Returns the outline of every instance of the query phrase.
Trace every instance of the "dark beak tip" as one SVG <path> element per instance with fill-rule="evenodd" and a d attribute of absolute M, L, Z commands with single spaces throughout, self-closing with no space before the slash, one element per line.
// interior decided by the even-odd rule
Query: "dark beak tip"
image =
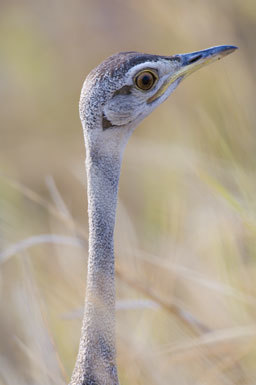
<path fill-rule="evenodd" d="M 234 46 L 230 45 L 232 46 L 227 46 L 227 50 L 231 52 L 232 52 L 236 50 L 240 48 L 236 46 Z"/>
<path fill-rule="evenodd" d="M 222 46 L 218 46 L 207 49 L 205 51 L 206 56 L 210 55 L 214 56 L 219 54 L 224 56 L 229 54 L 233 52 L 238 49 L 238 47 L 233 45 L 220 45 Z"/>
<path fill-rule="evenodd" d="M 224 56 L 228 55 L 232 53 L 238 49 L 238 47 L 236 46 L 224 46 L 224 47 L 223 51 L 221 52 L 220 52 L 221 57 L 222 56 Z M 222 53 L 222 55 L 221 55 L 221 53 Z"/>

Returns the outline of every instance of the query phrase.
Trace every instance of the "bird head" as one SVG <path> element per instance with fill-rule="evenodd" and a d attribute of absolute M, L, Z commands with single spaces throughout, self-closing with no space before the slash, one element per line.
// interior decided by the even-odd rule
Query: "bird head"
<path fill-rule="evenodd" d="M 114 55 L 105 60 L 89 74 L 84 83 L 80 100 L 80 117 L 83 125 L 86 144 L 91 146 L 104 148 L 111 142 L 110 150 L 115 146 L 119 152 L 119 147 L 124 145 L 134 128 L 172 93 L 181 81 L 190 74 L 200 68 L 233 52 L 237 47 L 224 45 L 186 54 L 179 54 L 171 56 L 164 56 L 145 54 L 134 52 L 122 52 Z"/>

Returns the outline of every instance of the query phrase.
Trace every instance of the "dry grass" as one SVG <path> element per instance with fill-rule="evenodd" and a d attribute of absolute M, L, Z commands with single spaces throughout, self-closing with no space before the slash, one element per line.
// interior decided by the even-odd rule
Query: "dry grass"
<path fill-rule="evenodd" d="M 0 220 L 0 385 L 39 385 L 68 383 L 77 351 L 81 323 L 80 310 L 83 303 L 87 254 L 87 228 L 83 138 L 77 110 L 80 89 L 84 76 L 105 57 L 116 51 L 133 50 L 164 54 L 192 51 L 220 44 L 234 44 L 239 46 L 239 52 L 197 73 L 183 83 L 169 100 L 155 112 L 136 130 L 127 147 L 122 171 L 116 229 L 117 287 L 117 331 L 119 374 L 122 384 L 160 385 L 256 385 L 256 287 L 256 254 L 255 109 L 255 62 L 256 4 L 252 1 L 151 1 L 65 1 L 37 2 L 2 1 L 0 8 L 1 83 Z"/>

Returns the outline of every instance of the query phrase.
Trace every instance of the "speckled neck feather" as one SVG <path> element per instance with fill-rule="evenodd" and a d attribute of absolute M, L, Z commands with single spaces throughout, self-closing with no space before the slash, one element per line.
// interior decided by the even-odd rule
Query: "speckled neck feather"
<path fill-rule="evenodd" d="M 118 381 L 116 365 L 115 338 L 115 270 L 113 237 L 119 177 L 121 162 L 120 158 L 104 156 L 89 150 L 87 153 L 86 165 L 88 182 L 88 203 L 89 225 L 89 254 L 86 299 L 85 309 L 79 351 L 75 369 L 71 381 L 71 385 L 117 385 Z"/>

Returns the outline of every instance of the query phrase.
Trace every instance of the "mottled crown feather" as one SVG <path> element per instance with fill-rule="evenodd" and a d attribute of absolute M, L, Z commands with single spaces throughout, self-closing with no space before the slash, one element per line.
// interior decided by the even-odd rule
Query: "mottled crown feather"
<path fill-rule="evenodd" d="M 136 65 L 146 62 L 156 62 L 162 59 L 171 60 L 176 59 L 180 60 L 176 57 L 164 56 L 149 54 L 141 53 L 132 51 L 130 52 L 120 52 L 113 55 L 104 60 L 98 67 L 91 71 L 91 75 L 93 76 L 97 75 L 100 78 L 105 77 L 106 75 L 111 77 L 124 76 L 130 69 Z"/>

